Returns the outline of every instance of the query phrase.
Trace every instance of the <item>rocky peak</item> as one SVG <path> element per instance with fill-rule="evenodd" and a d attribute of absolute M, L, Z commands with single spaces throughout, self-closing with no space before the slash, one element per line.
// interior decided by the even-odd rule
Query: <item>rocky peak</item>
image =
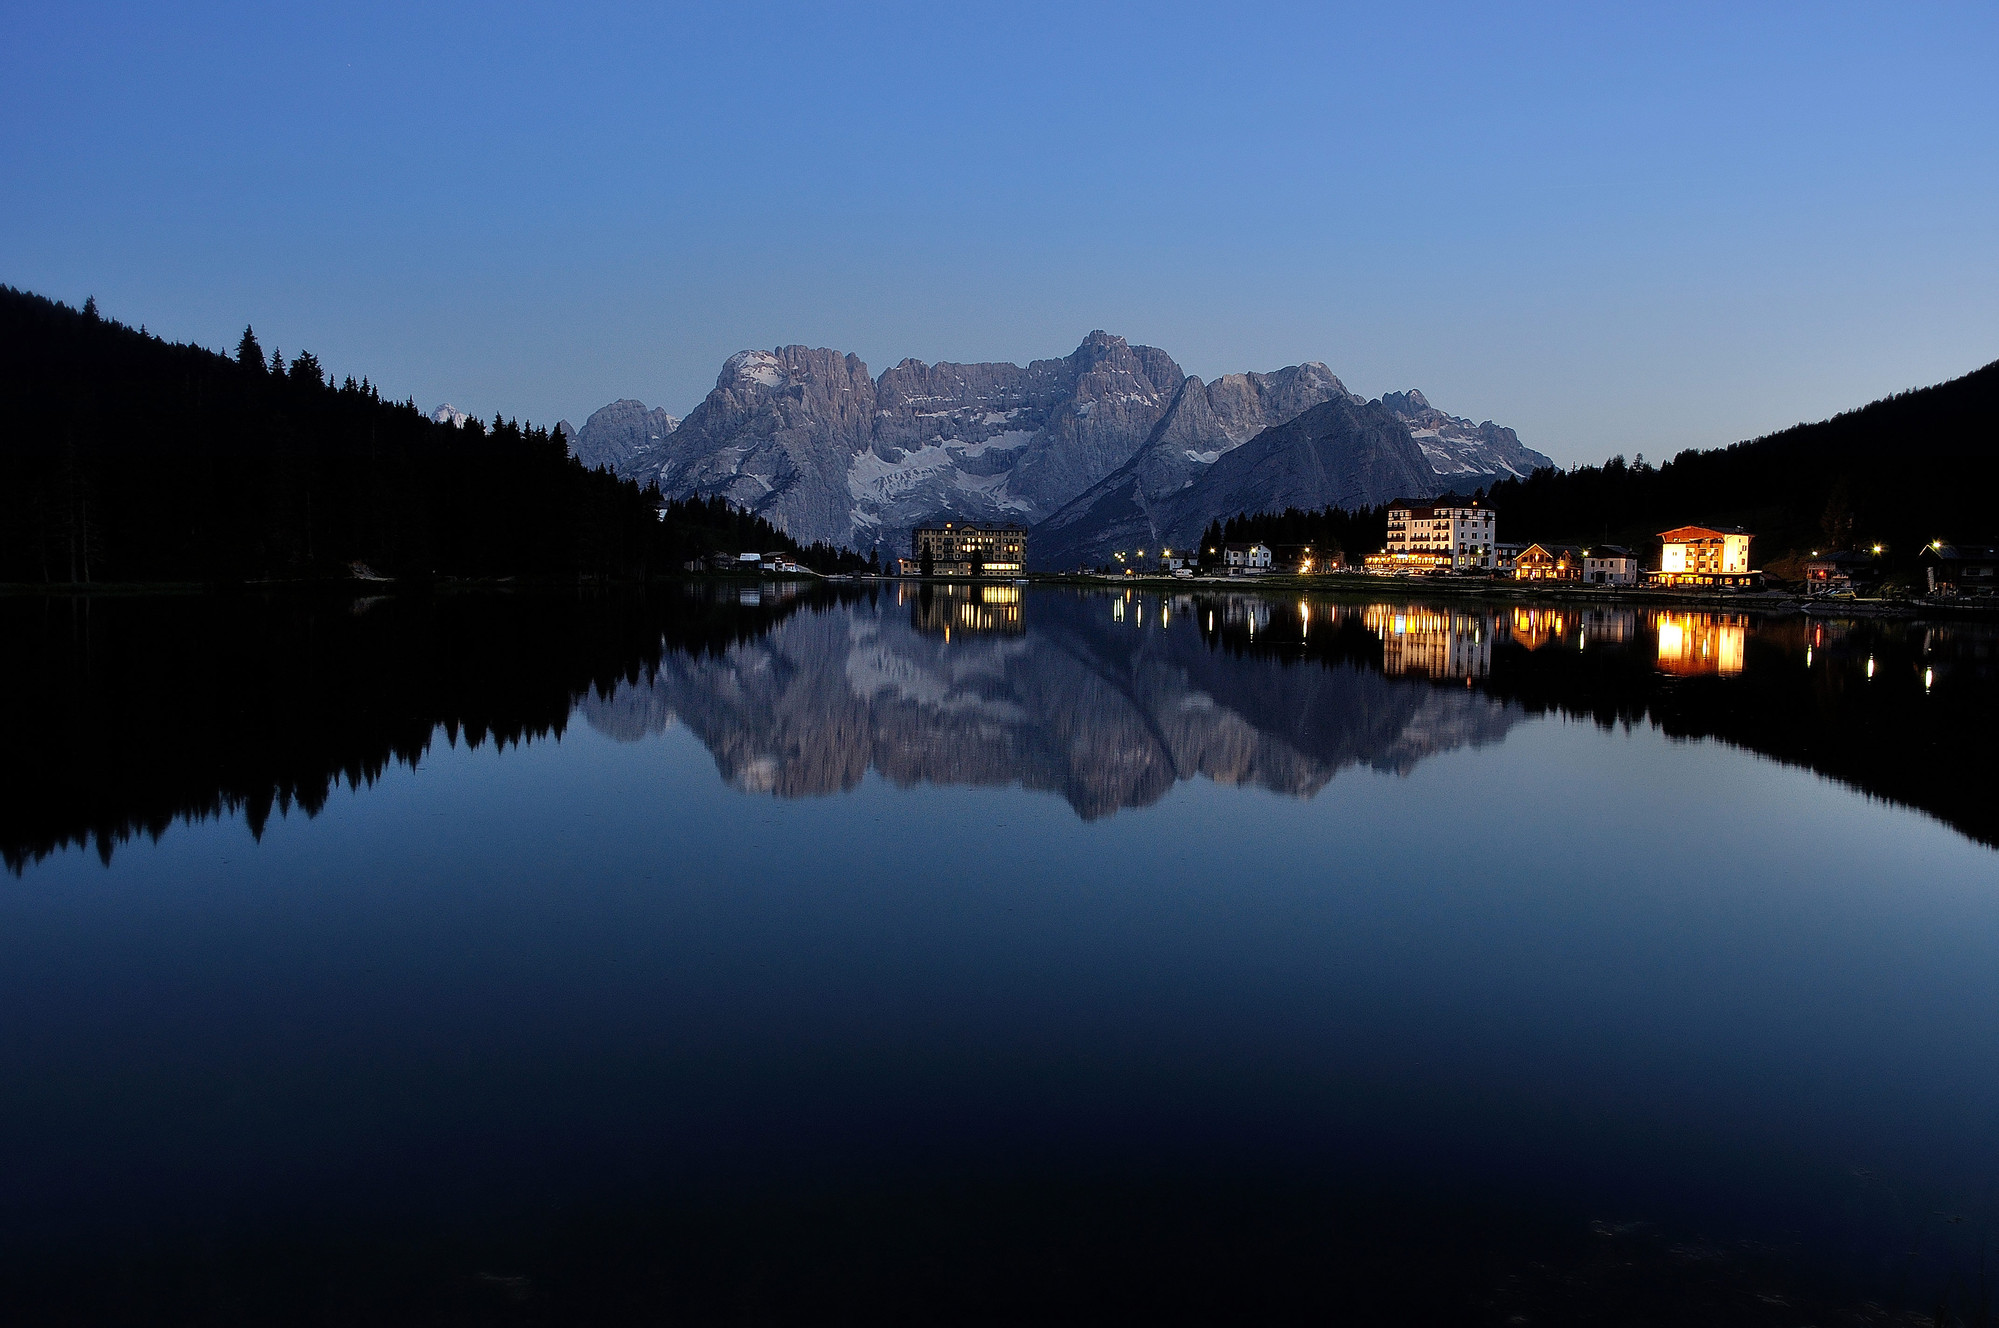
<path fill-rule="evenodd" d="M 681 422 L 639 401 L 617 401 L 591 416 L 570 445 L 581 459 L 658 486 L 668 496 L 718 495 L 763 515 L 802 541 L 825 540 L 901 552 L 912 524 L 941 517 L 1057 524 L 1073 530 L 1078 554 L 1128 527 L 1149 539 L 1205 471 L 1256 436 L 1331 400 L 1364 406 L 1321 361 L 1266 373 L 1227 374 L 1209 383 L 1188 376 L 1166 352 L 1099 329 L 1087 334 L 1070 354 L 1027 364 L 899 361 L 875 379 L 858 356 L 796 344 L 730 355 L 708 396 Z M 1412 389 L 1375 406 L 1405 440 L 1412 433 L 1441 476 L 1512 470 L 1526 454 L 1511 432 L 1445 417 Z M 1291 474 L 1265 465 L 1249 478 L 1303 493 Z M 1348 431 L 1359 448 L 1381 442 L 1364 429 Z M 1253 485 L 1232 488 L 1230 499 L 1246 498 Z"/>
<path fill-rule="evenodd" d="M 1385 394 L 1380 404 L 1404 423 L 1438 475 L 1453 481 L 1460 477 L 1515 475 L 1525 476 L 1537 468 L 1553 464 L 1550 458 L 1521 444 L 1514 430 L 1487 421 L 1475 424 L 1467 418 L 1451 416 L 1433 406 L 1421 392 L 1413 388 L 1406 392 Z"/>
<path fill-rule="evenodd" d="M 662 408 L 653 408 L 636 399 L 620 399 L 593 412 L 580 430 L 568 430 L 568 451 L 590 469 L 607 468 L 621 475 L 635 475 L 656 464 L 668 439 L 675 433 L 680 421 Z"/>
<path fill-rule="evenodd" d="M 716 386 L 718 390 L 750 391 L 757 387 L 770 388 L 781 388 L 788 385 L 789 380 L 782 363 L 776 354 L 760 350 L 742 350 L 726 360 L 717 379 Z"/>

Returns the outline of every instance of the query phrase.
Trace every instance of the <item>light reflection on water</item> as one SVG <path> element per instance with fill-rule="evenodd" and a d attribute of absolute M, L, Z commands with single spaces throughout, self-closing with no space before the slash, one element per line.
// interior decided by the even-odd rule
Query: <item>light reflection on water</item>
<path fill-rule="evenodd" d="M 249 1241 L 244 1232 L 437 1231 L 530 1268 L 562 1260 L 522 1232 L 591 1219 L 686 1235 L 729 1206 L 809 1192 L 824 1223 L 920 1209 L 973 1244 L 995 1236 L 966 1213 L 1015 1193 L 1056 1241 L 1081 1240 L 1049 1205 L 1116 1229 L 1140 1193 L 1153 1213 L 1237 1202 L 1407 1266 L 1455 1245 L 1409 1251 L 1410 1229 L 1539 1232 L 1511 1257 L 1533 1262 L 1591 1223 L 1782 1245 L 1802 1267 L 1839 1266 L 1852 1294 L 1926 1293 L 1972 1263 L 1998 1164 L 1999 905 L 1988 788 L 1954 752 L 1991 739 L 1992 634 L 1964 623 L 1865 624 L 1591 606 L 897 586 L 835 602 L 768 585 L 659 609 L 387 604 L 295 623 L 299 654 L 227 662 L 284 635 L 269 618 L 204 622 L 219 664 L 134 608 L 46 618 L 37 642 L 95 698 L 9 714 L 42 777 L 12 800 L 0 951 L 0 1183 L 10 1242 L 72 1258 L 84 1232 L 114 1232 L 113 1248 Z"/>

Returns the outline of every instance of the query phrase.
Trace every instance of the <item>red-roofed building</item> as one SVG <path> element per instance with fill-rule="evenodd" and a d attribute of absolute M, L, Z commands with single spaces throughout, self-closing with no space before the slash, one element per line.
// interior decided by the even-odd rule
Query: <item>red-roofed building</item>
<path fill-rule="evenodd" d="M 1661 532 L 1662 550 L 1659 570 L 1647 574 L 1653 585 L 1724 588 L 1745 588 L 1761 584 L 1761 574 L 1750 569 L 1748 548 L 1754 535 L 1738 527 L 1713 527 L 1689 525 Z"/>

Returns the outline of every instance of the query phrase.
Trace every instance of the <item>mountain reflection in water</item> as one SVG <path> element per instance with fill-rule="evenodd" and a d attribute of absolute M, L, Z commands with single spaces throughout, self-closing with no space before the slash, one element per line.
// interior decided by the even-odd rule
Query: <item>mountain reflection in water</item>
<path fill-rule="evenodd" d="M 273 812 L 315 814 L 336 784 L 371 785 L 391 761 L 416 765 L 435 742 L 506 745 L 562 735 L 574 712 L 608 735 L 633 739 L 681 721 L 710 749 L 724 778 L 744 790 L 802 797 L 854 788 L 871 769 L 899 784 L 1019 785 L 1059 793 L 1084 819 L 1151 804 L 1190 777 L 1308 797 L 1350 765 L 1405 773 L 1430 754 L 1497 741 L 1528 716 L 1554 712 L 1609 725 L 1651 723 L 1677 738 L 1715 737 L 1932 813 L 1983 844 L 1999 843 L 1981 753 L 1998 731 L 1999 632 L 1984 624 L 1853 621 L 1701 610 L 1273 596 L 1230 590 L 1076 592 L 993 585 L 895 583 L 862 589 L 776 583 L 753 587 L 690 585 L 644 595 L 497 594 L 320 601 L 273 597 L 0 600 L 8 651 L 0 662 L 0 732 L 10 756 L 0 808 L 0 853 L 12 871 L 67 845 L 93 844 L 103 858 L 133 834 L 162 835 L 176 819 L 239 814 L 257 834 Z"/>
<path fill-rule="evenodd" d="M 1013 587 L 896 586 L 882 600 L 784 620 L 767 634 L 705 657 L 667 656 L 654 676 L 582 702 L 588 723 L 613 737 L 634 738 L 680 720 L 709 747 L 724 778 L 745 790 L 797 797 L 854 788 L 871 768 L 900 784 L 1018 784 L 1058 792 L 1086 819 L 1157 801 L 1177 781 L 1196 776 L 1308 797 L 1349 765 L 1405 773 L 1432 753 L 1497 741 L 1524 718 L 1553 711 L 1605 725 L 1653 722 L 1675 738 L 1716 737 L 1930 812 L 1983 843 L 1999 843 L 1999 812 L 1984 794 L 1977 736 L 1998 734 L 1999 633 L 1983 625 L 1832 620 L 1723 610 L 1282 599 L 1244 592 L 1026 594 Z"/>
<path fill-rule="evenodd" d="M 667 657 L 653 679 L 583 700 L 590 725 L 616 737 L 635 737 L 680 719 L 710 748 L 724 777 L 744 790 L 799 797 L 854 788 L 872 768 L 898 784 L 1021 785 L 1058 792 L 1086 819 L 1157 801 L 1178 781 L 1196 776 L 1308 797 L 1349 765 L 1405 772 L 1430 753 L 1501 739 L 1520 712 L 1475 693 L 1401 685 L 1363 662 L 1371 639 L 1349 610 L 1329 609 L 1324 631 L 1346 634 L 1345 648 L 1304 667 L 1287 654 L 1216 649 L 1240 628 L 1247 642 L 1274 606 L 1245 596 L 1167 598 L 1050 594 L 1033 598 L 1031 627 L 1024 630 L 1016 587 L 897 587 L 898 612 L 860 609 L 792 616 L 758 639 L 709 658 Z"/>

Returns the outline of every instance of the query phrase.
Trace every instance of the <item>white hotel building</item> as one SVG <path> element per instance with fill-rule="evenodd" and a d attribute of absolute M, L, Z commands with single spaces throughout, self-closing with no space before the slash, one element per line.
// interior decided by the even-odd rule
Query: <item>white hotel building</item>
<path fill-rule="evenodd" d="M 1495 565 L 1496 514 L 1476 500 L 1449 493 L 1432 501 L 1403 500 L 1391 505 L 1387 518 L 1386 546 L 1382 554 L 1370 556 L 1366 561 L 1367 569 L 1385 571 L 1454 569 L 1491 571 Z"/>

